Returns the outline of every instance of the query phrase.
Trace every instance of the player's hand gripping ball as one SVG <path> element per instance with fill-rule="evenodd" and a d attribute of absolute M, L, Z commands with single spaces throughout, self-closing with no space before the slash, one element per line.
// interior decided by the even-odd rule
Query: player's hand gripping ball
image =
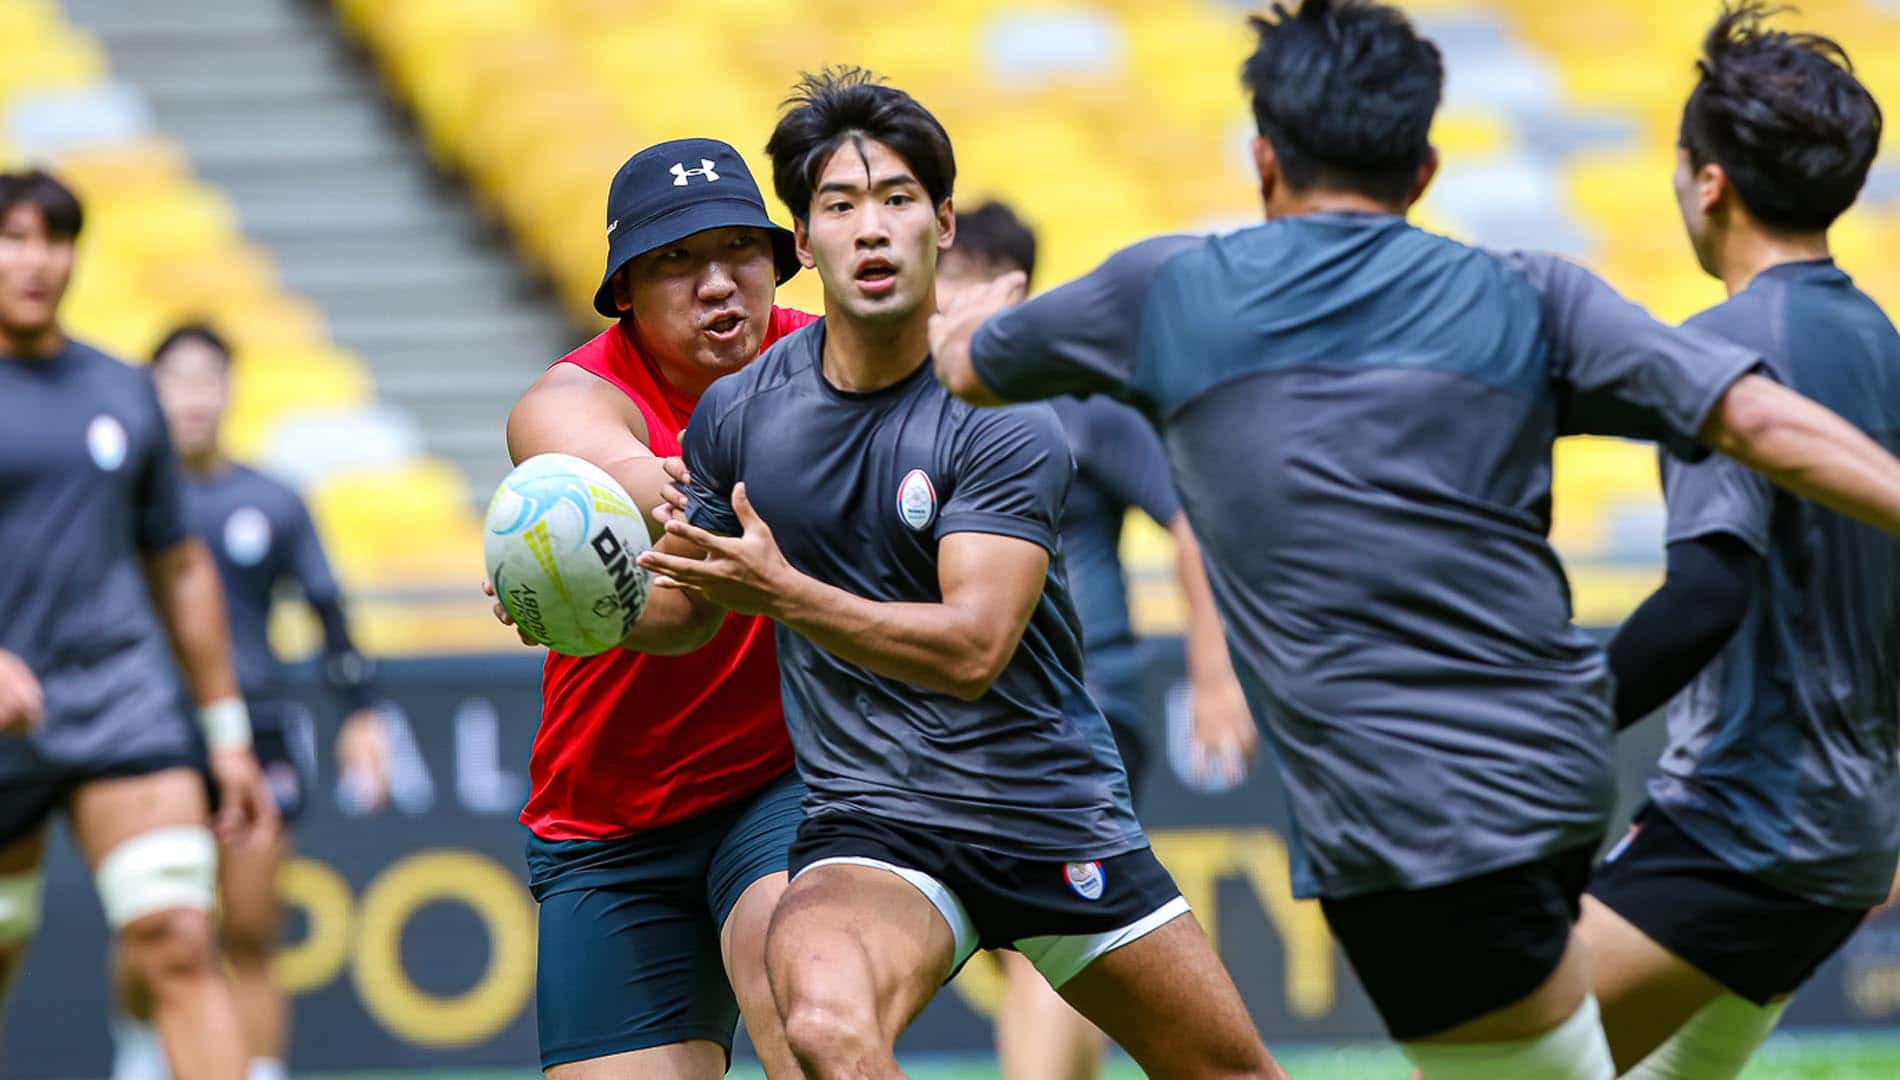
<path fill-rule="evenodd" d="M 639 619 L 648 597 L 651 575 L 634 562 L 649 546 L 649 537 L 637 507 L 610 474 L 583 459 L 551 452 L 525 460 L 503 480 L 488 508 L 485 525 L 484 559 L 497 596 L 521 632 L 561 654 L 591 656 L 615 647 Z"/>

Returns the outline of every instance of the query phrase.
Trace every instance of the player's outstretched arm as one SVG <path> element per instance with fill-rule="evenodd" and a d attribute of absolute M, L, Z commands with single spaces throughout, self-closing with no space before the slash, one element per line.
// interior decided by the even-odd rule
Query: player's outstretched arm
<path fill-rule="evenodd" d="M 738 483 L 732 491 L 732 506 L 742 530 L 739 536 L 721 537 L 677 519 L 667 522 L 667 532 L 706 552 L 705 559 L 684 558 L 658 550 L 642 555 L 641 564 L 659 576 L 654 593 L 691 592 L 732 611 L 769 616 L 842 659 L 874 673 L 967 700 L 982 697 L 1012 657 L 1044 587 L 1049 555 L 1039 544 L 1006 536 L 961 531 L 941 538 L 938 553 L 941 603 L 878 602 L 862 598 L 801 573 L 786 563 L 773 537 Z"/>
<path fill-rule="evenodd" d="M 558 364 L 545 373 L 511 411 L 507 430 L 510 455 L 516 464 L 539 454 L 557 452 L 582 458 L 605 470 L 618 481 L 642 513 L 662 549 L 690 558 L 700 554 L 676 540 L 669 546 L 654 512 L 665 505 L 664 489 L 672 482 L 661 459 L 648 448 L 645 420 L 631 400 L 594 375 L 568 364 Z M 724 611 L 689 594 L 653 591 L 639 621 L 620 644 L 626 650 L 662 655 L 690 653 L 710 640 L 723 620 Z"/>
<path fill-rule="evenodd" d="M 1900 461 L 1860 430 L 1825 407 L 1764 376 L 1750 374 L 1733 383 L 1710 414 L 1701 431 L 1702 443 L 1760 472 L 1782 488 L 1892 534 L 1900 534 Z"/>
<path fill-rule="evenodd" d="M 1178 512 L 1166 523 L 1176 545 L 1177 576 L 1187 605 L 1186 661 L 1190 688 L 1190 712 L 1196 773 L 1214 773 L 1232 784 L 1244 776 L 1259 747 L 1259 735 L 1230 656 L 1225 635 L 1198 544 L 1184 512 Z"/>

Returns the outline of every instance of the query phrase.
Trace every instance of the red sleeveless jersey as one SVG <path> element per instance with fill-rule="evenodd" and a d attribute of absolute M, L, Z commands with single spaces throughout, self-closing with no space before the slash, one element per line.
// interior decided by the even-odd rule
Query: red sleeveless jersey
<path fill-rule="evenodd" d="M 598 840 L 630 835 L 685 820 L 752 795 L 789 769 L 794 761 L 783 718 L 772 623 L 761 617 L 728 615 L 717 635 L 699 651 L 677 657 L 651 656 L 617 649 L 586 659 L 549 653 L 543 671 L 543 712 L 530 755 L 531 794 L 519 820 L 543 840 Z M 628 395 L 645 419 L 649 448 L 658 456 L 678 456 L 679 440 L 697 399 L 672 387 L 618 324 L 561 359 L 610 382 Z M 816 320 L 815 315 L 774 307 L 764 346 Z"/>

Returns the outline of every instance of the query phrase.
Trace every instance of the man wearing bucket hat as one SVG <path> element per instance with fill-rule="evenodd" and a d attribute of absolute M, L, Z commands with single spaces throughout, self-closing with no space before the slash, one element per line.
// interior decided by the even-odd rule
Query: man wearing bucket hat
<path fill-rule="evenodd" d="M 797 1077 L 763 972 L 764 932 L 780 894 L 803 798 L 782 716 L 772 627 L 766 620 L 732 614 L 709 640 L 636 628 L 622 649 L 586 659 L 549 653 L 543 675 L 543 714 L 531 753 L 532 793 L 520 819 L 527 828 L 531 888 L 540 905 L 538 1017 L 542 1066 L 556 1080 L 635 1076 L 683 1080 L 723 1076 L 740 1014 L 770 1077 Z M 799 269 L 789 232 L 773 224 L 743 158 L 723 141 L 685 138 L 648 147 L 627 160 L 610 185 L 606 226 L 609 253 L 595 308 L 617 323 L 549 367 L 512 410 L 506 434 L 514 461 L 553 451 L 579 456 L 609 471 L 648 515 L 662 502 L 665 468 L 699 397 L 712 382 L 751 363 L 767 345 L 814 320 L 810 315 L 773 306 L 774 287 Z"/>

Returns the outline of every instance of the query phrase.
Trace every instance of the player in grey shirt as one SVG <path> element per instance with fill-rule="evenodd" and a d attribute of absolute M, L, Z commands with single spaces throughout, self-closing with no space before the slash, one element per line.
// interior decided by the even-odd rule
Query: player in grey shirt
<path fill-rule="evenodd" d="M 1580 931 L 1592 949 L 1607 1028 L 1618 1064 L 1640 1077 L 1733 1077 L 1773 1026 L 1791 995 L 1891 892 L 1900 847 L 1900 540 L 1775 489 L 1745 468 L 1720 458 L 1693 465 L 1664 459 L 1669 573 L 1662 588 L 1631 617 L 1610 647 L 1621 723 L 1634 722 L 1689 683 L 1668 705 L 1669 742 L 1634 831 L 1595 876 Z M 1829 255 L 1828 228 L 1856 199 L 1881 142 L 1881 113 L 1834 41 L 1768 30 L 1765 7 L 1751 3 L 1725 11 L 1706 40 L 1701 80 L 1685 107 L 1676 192 L 1703 269 L 1724 281 L 1731 297 L 1687 325 L 1761 351 L 1785 383 L 1832 408 L 1889 449 L 1900 447 L 1900 333 Z"/>
<path fill-rule="evenodd" d="M 305 504 L 291 487 L 225 457 L 219 430 L 230 398 L 230 347 L 209 327 L 188 324 L 169 333 L 154 350 L 150 370 L 180 464 L 186 527 L 209 546 L 223 585 L 238 683 L 252 721 L 254 748 L 284 825 L 274 845 L 225 845 L 219 852 L 220 931 L 251 1053 L 250 1080 L 283 1080 L 289 1031 L 288 1000 L 270 973 L 284 927 L 276 886 L 279 869 L 296 849 L 292 827 L 305 806 L 307 780 L 299 754 L 293 753 L 286 673 L 269 640 L 270 615 L 281 586 L 293 582 L 319 620 L 323 630 L 324 674 L 333 696 L 346 712 L 335 743 L 338 774 L 353 805 L 367 810 L 386 797 L 388 746 L 373 704 L 369 665 L 349 639 L 340 592 Z M 165 1076 L 163 1057 L 150 1030 L 128 1019 L 114 1025 L 116 1080 L 144 1080 Z"/>
<path fill-rule="evenodd" d="M 48 174 L 0 174 L 0 551 L 0 718 L 0 804 L 0 982 L 10 978 L 39 919 L 40 862 L 49 818 L 65 810 L 132 979 L 140 984 L 175 1074 L 231 1080 L 244 1076 L 247 1057 L 231 991 L 215 959 L 210 922 L 216 857 L 200 749 L 181 692 L 179 662 L 210 748 L 209 767 L 222 802 L 218 830 L 234 842 L 270 842 L 276 817 L 250 746 L 248 723 L 232 669 L 221 591 L 210 555 L 187 531 L 177 464 L 147 376 L 63 334 L 57 312 L 71 273 L 83 213 L 69 190 Z"/>
<path fill-rule="evenodd" d="M 777 191 L 794 217 L 798 254 L 824 281 L 827 315 L 706 390 L 681 441 L 691 480 L 691 524 L 677 519 L 641 564 L 662 577 L 641 619 L 717 621 L 720 607 L 775 618 L 787 722 L 809 798 L 767 944 L 767 968 L 792 1050 L 812 1076 L 898 1077 L 894 1039 L 976 947 L 1015 948 L 1154 1076 L 1279 1076 L 1217 956 L 1139 828 L 1107 723 L 1083 687 L 1081 643 L 1055 537 L 1073 466 L 1057 420 L 1046 406 L 984 412 L 952 399 L 932 376 L 927 341 L 937 255 L 954 237 L 954 155 L 943 127 L 911 97 L 851 68 L 805 78 L 769 143 Z"/>
<path fill-rule="evenodd" d="M 1296 891 L 1316 896 L 1392 1034 L 1425 1076 L 1605 1077 L 1612 1069 L 1582 955 L 1570 937 L 1587 871 L 1612 809 L 1610 682 L 1601 650 L 1571 624 L 1567 581 L 1547 540 L 1551 442 L 1562 433 L 1600 433 L 1652 439 L 1693 460 L 1708 442 L 1890 528 L 1900 528 L 1900 463 L 1839 418 L 1757 374 L 1759 355 L 1714 338 L 1661 326 L 1582 269 L 1550 256 L 1489 254 L 1412 228 L 1403 217 L 1437 167 L 1427 136 L 1443 79 L 1438 54 L 1396 10 L 1379 4 L 1306 2 L 1297 13 L 1256 20 L 1260 46 L 1245 68 L 1261 133 L 1253 145 L 1269 223 L 1223 237 L 1152 239 L 1116 255 L 1096 273 L 983 323 L 1010 295 L 1003 287 L 944 317 L 932 330 L 941 375 L 958 395 L 977 401 L 1026 400 L 1066 393 L 1108 393 L 1140 406 L 1162 429 L 1184 504 L 1202 542 L 1249 697 L 1270 732 L 1293 808 Z"/>

